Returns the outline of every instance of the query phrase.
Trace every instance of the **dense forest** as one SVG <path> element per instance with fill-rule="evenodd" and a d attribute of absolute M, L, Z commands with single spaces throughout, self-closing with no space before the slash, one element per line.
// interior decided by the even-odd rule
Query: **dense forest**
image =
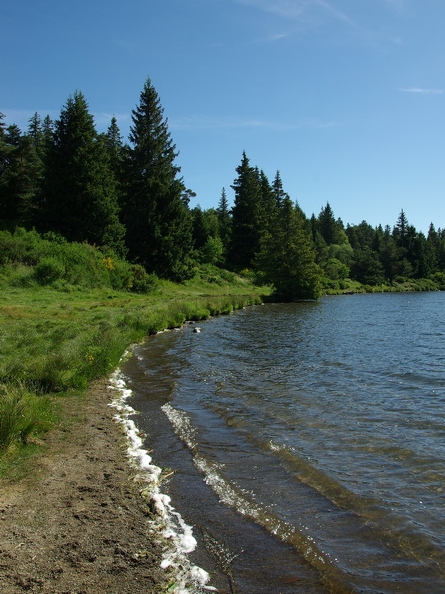
<path fill-rule="evenodd" d="M 423 289 L 445 289 L 445 232 L 431 223 L 427 236 L 410 225 L 403 209 L 394 225 L 373 227 L 364 221 L 356 225 L 346 225 L 335 216 L 329 202 L 309 218 L 284 190 L 279 171 L 270 182 L 264 171 L 252 165 L 244 151 L 233 182 L 234 200 L 231 207 L 223 187 L 217 206 L 206 210 L 189 205 L 194 192 L 187 188 L 175 162 L 178 154 L 172 139 L 159 97 L 151 82 L 147 79 L 132 117 L 128 142 L 124 141 L 114 117 L 105 133 L 98 133 L 84 95 L 78 91 L 69 97 L 56 122 L 35 112 L 25 133 L 15 125 L 6 125 L 0 113 L 0 227 L 3 238 L 27 230 L 56 245 L 63 243 L 88 244 L 101 252 L 103 263 L 110 268 L 114 260 L 128 262 L 135 276 L 151 275 L 177 282 L 191 278 L 199 267 L 217 267 L 252 276 L 257 282 L 273 286 L 276 296 L 285 300 L 315 298 L 326 292 L 345 291 L 352 287 L 379 288 L 395 286 L 411 281 Z"/>

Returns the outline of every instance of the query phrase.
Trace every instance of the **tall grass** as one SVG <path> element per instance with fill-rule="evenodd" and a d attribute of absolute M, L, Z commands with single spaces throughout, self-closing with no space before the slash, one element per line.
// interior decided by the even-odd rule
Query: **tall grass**
<path fill-rule="evenodd" d="M 31 434 L 35 435 L 46 431 L 50 428 L 53 418 L 51 408 L 51 403 L 48 398 L 36 396 L 25 389 L 19 384 L 11 384 L 7 385 L 0 385 L 0 453 L 7 451 L 15 442 L 19 441 L 23 444 L 26 444 Z"/>

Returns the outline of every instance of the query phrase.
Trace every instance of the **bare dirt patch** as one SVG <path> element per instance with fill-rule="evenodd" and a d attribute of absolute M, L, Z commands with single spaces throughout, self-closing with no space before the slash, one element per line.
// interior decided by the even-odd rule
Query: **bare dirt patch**
<path fill-rule="evenodd" d="M 162 542 L 157 539 L 150 524 L 151 514 L 149 507 L 140 494 L 138 484 L 133 479 L 125 451 L 125 439 L 120 426 L 112 419 L 114 412 L 108 405 L 111 397 L 105 380 L 93 385 L 86 399 L 67 398 L 63 400 L 64 417 L 71 421 L 52 431 L 46 438 L 48 449 L 47 454 L 37 459 L 36 466 L 30 476 L 16 484 L 3 481 L 0 490 L 0 593 L 5 594 L 32 592 L 62 594 L 139 594 L 147 594 L 164 591 L 168 578 L 160 566 L 162 558 Z"/>

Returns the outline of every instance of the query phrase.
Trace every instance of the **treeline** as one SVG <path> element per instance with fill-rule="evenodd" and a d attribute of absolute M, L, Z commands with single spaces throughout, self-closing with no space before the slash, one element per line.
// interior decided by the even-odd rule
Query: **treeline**
<path fill-rule="evenodd" d="M 114 117 L 105 133 L 98 133 L 84 96 L 80 91 L 69 97 L 56 121 L 34 114 L 25 133 L 15 125 L 6 126 L 1 115 L 0 122 L 0 221 L 4 230 L 34 229 L 47 240 L 83 243 L 98 247 L 104 256 L 130 262 L 137 271 L 178 282 L 191 278 L 199 266 L 216 266 L 239 272 L 252 273 L 257 281 L 273 285 L 277 295 L 284 299 L 315 298 L 325 291 L 347 290 L 351 282 L 372 286 L 391 285 L 409 280 L 428 279 L 427 288 L 445 288 L 445 231 L 431 225 L 426 236 L 410 225 L 403 210 L 393 227 L 373 227 L 364 221 L 357 225 L 345 225 L 335 217 L 329 203 L 309 219 L 284 190 L 279 171 L 271 183 L 263 170 L 253 167 L 244 152 L 232 186 L 235 195 L 232 207 L 223 188 L 217 207 L 205 210 L 189 205 L 194 193 L 186 187 L 175 162 L 177 155 L 157 92 L 148 78 L 140 95 L 140 102 L 133 111 L 128 143 L 124 141 Z"/>

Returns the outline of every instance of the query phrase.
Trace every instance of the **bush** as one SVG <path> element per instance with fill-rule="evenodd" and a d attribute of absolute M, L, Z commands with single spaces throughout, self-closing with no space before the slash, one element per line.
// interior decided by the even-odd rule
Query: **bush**
<path fill-rule="evenodd" d="M 35 266 L 34 270 L 34 274 L 37 281 L 40 285 L 48 285 L 59 279 L 63 278 L 65 274 L 65 268 L 62 263 L 58 260 L 52 257 L 47 257 L 41 259 L 39 263 Z"/>
<path fill-rule="evenodd" d="M 445 273 L 443 272 L 437 272 L 432 275 L 432 279 L 433 281 L 437 286 L 440 290 L 445 290 Z"/>
<path fill-rule="evenodd" d="M 131 279 L 130 284 L 128 288 L 137 293 L 147 293 L 151 291 L 155 290 L 158 284 L 158 277 L 154 274 L 148 274 L 142 266 L 134 263 L 131 267 Z"/>

